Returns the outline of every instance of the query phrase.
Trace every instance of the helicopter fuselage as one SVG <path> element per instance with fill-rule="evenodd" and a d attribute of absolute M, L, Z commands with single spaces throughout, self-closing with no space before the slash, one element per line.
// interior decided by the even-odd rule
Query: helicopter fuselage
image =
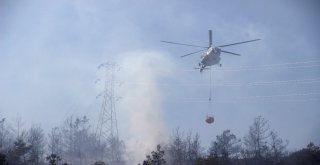
<path fill-rule="evenodd" d="M 219 48 L 215 48 L 211 47 L 207 49 L 201 56 L 201 62 L 199 64 L 199 69 L 201 73 L 203 70 L 204 69 L 208 66 L 213 66 L 211 65 L 219 64 L 220 62 L 220 56 L 221 50 Z"/>

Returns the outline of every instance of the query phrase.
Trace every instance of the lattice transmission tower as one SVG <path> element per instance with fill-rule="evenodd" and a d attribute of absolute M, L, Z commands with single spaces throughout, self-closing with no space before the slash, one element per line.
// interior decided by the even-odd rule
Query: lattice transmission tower
<path fill-rule="evenodd" d="M 100 93 L 97 97 L 102 97 L 102 103 L 96 131 L 96 134 L 100 142 L 102 143 L 106 142 L 109 150 L 108 152 L 108 156 L 111 161 L 120 161 L 120 144 L 118 134 L 117 120 L 115 102 L 119 99 L 115 95 L 115 87 L 117 83 L 115 79 L 115 73 L 119 70 L 119 66 L 114 63 L 106 63 L 99 65 L 98 69 L 103 69 L 104 75 L 102 82 L 104 86 L 104 91 Z"/>

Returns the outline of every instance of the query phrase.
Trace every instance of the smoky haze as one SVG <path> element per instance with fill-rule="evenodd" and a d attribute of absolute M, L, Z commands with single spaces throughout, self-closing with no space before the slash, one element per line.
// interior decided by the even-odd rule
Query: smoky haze
<path fill-rule="evenodd" d="M 0 119 L 5 118 L 5 124 L 10 126 L 10 130 L 15 130 L 17 118 L 23 119 L 24 128 L 29 128 L 34 125 L 40 125 L 48 134 L 53 127 L 60 126 L 70 116 L 88 116 L 91 128 L 96 128 L 102 101 L 95 98 L 104 88 L 93 82 L 103 74 L 96 69 L 98 65 L 105 62 L 117 62 L 121 68 L 116 76 L 121 85 L 117 87 L 117 96 L 122 97 L 116 104 L 120 139 L 124 140 L 128 153 L 125 157 L 128 162 L 141 162 L 150 151 L 155 149 L 157 144 L 168 141 L 171 131 L 178 127 L 183 130 L 198 133 L 205 149 L 217 135 L 229 128 L 239 139 L 246 135 L 253 120 L 258 116 L 263 116 L 270 122 L 270 126 L 282 137 L 289 140 L 288 150 L 302 149 L 309 141 L 320 145 L 320 136 L 318 132 L 320 124 L 319 79 L 320 72 L 319 65 L 319 2 L 315 1 L 302 2 L 285 0 L 280 2 L 275 0 L 260 2 L 249 0 L 239 2 L 219 1 L 184 2 L 168 0 L 153 2 L 144 0 L 132 1 L 110 1 L 96 0 L 88 2 L 83 0 L 75 1 L 57 0 L 53 2 L 34 0 L 28 1 L 2 0 L 0 6 Z M 225 48 L 224 50 L 242 54 L 238 57 L 221 54 L 222 68 L 215 67 L 212 73 L 213 102 L 209 102 L 209 72 L 200 73 L 195 69 L 200 59 L 198 54 L 181 59 L 180 55 L 196 51 L 192 48 L 164 44 L 159 41 L 164 40 L 208 46 L 208 29 L 212 29 L 214 46 L 258 38 L 263 39 L 257 42 Z M 209 114 L 215 116 L 215 122 L 211 125 L 204 123 L 204 117 Z"/>

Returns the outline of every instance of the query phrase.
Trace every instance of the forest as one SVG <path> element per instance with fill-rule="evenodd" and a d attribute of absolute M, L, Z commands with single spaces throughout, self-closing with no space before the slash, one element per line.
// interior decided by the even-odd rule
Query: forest
<path fill-rule="evenodd" d="M 145 159 L 140 161 L 139 165 L 231 165 L 254 164 L 277 165 L 295 165 L 302 164 L 311 165 L 320 164 L 320 147 L 310 141 L 304 148 L 293 151 L 288 151 L 287 148 L 289 141 L 281 138 L 277 132 L 273 131 L 266 119 L 261 116 L 257 116 L 253 121 L 248 130 L 247 134 L 242 138 L 235 135 L 228 129 L 213 137 L 210 145 L 207 149 L 201 145 L 201 141 L 200 136 L 196 133 L 183 131 L 181 128 L 176 128 L 170 136 L 169 140 L 165 143 L 154 146 L 154 150 L 145 156 Z M 65 120 L 61 126 L 54 127 L 47 135 L 40 125 L 32 125 L 29 129 L 25 129 L 22 120 L 17 120 L 14 126 L 7 124 L 5 118 L 2 119 L 0 125 L 0 164 L 3 165 L 118 165 L 133 164 L 127 157 L 125 142 L 121 140 L 112 138 L 105 138 L 109 140 L 101 140 L 95 135 L 94 130 L 86 116 L 80 117 L 69 116 Z"/>

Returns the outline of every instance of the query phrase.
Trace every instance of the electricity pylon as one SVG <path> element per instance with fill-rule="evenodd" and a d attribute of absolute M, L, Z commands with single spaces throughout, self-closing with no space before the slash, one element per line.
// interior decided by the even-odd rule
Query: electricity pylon
<path fill-rule="evenodd" d="M 104 91 L 96 97 L 102 97 L 102 104 L 97 126 L 96 135 L 100 143 L 106 142 L 108 149 L 108 153 L 107 157 L 112 161 L 120 161 L 120 144 L 118 134 L 117 120 L 116 113 L 115 103 L 117 99 L 115 95 L 115 87 L 116 83 L 115 78 L 115 72 L 119 70 L 119 66 L 114 63 L 106 63 L 99 65 L 98 69 L 103 69 L 104 73 L 104 77 L 102 82 L 104 86 Z"/>

